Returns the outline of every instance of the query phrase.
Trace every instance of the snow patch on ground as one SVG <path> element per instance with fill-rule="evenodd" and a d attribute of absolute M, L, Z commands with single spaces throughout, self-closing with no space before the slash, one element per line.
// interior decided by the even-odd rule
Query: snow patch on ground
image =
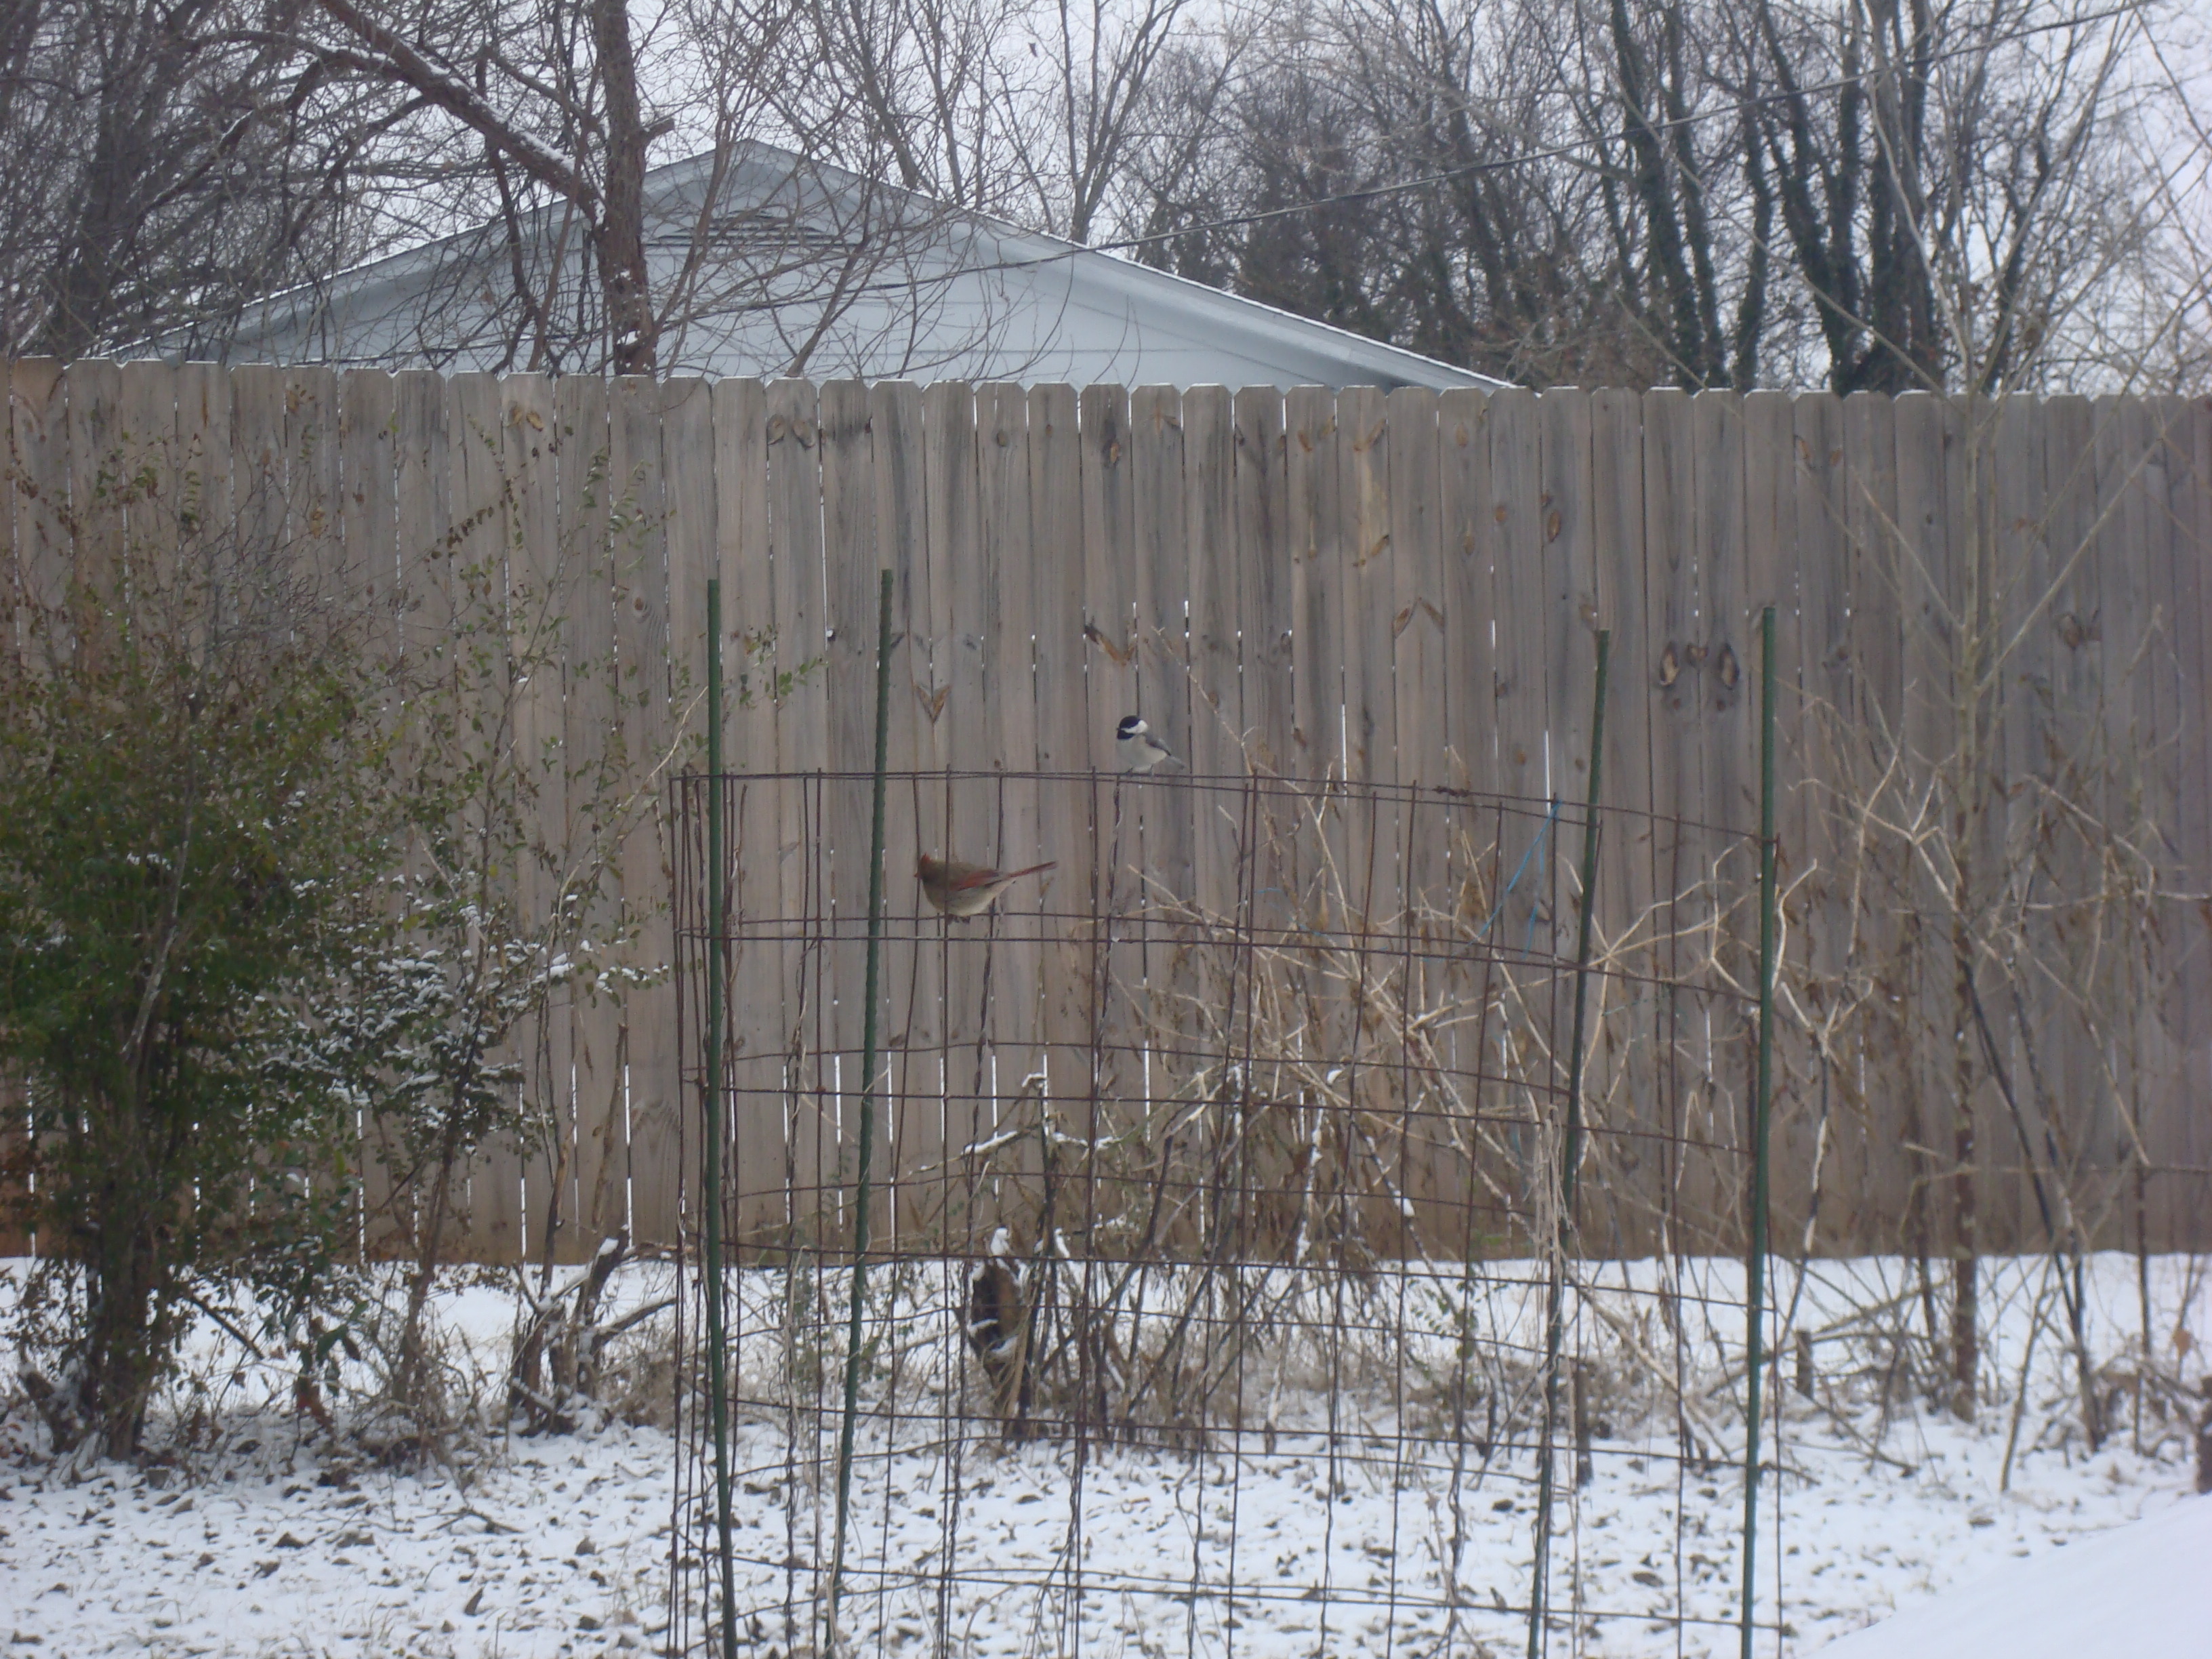
<path fill-rule="evenodd" d="M 35 1654 L 552 1656 L 702 1648 L 696 1608 L 670 1622 L 671 1540 L 680 1535 L 690 1587 L 700 1584 L 697 1508 L 673 1531 L 678 1468 L 696 1496 L 696 1441 L 615 1421 L 568 1437 L 489 1433 L 442 1466 L 386 1468 L 293 1411 L 279 1376 L 227 1373 L 200 1445 L 171 1470 L 49 1461 L 19 1417 L 0 1429 L 0 1641 Z M 1253 1428 L 1199 1455 L 1128 1447 L 1008 1443 L 955 1408 L 865 1430 L 855 1476 L 845 1627 L 856 1653 L 910 1654 L 1000 1655 L 1517 1653 L 1523 1649 L 1534 1509 L 1527 1462 L 1489 1472 L 1435 1439 L 1401 1436 L 1387 1401 L 1362 1401 L 1332 1455 L 1300 1410 L 1273 1437 Z M 1779 1473 L 1762 1487 L 1761 1653 L 1805 1653 L 1899 1608 L 2136 1520 L 2173 1512 L 2192 1478 L 2181 1420 L 2146 1421 L 2140 1452 L 2129 1419 L 2094 1458 L 2067 1433 L 2064 1374 L 2045 1329 L 2008 1493 L 1998 1492 L 2010 1413 L 1992 1407 L 1972 1427 L 1920 1407 L 1839 1413 L 1780 1390 Z M 1564 1492 L 1553 1550 L 1553 1656 L 1735 1653 L 1741 1484 L 1733 1468 L 1679 1465 L 1670 1425 L 1646 1420 L 1598 1441 L 1589 1485 Z M 754 1656 L 809 1650 L 834 1507 L 836 1416 L 741 1411 L 733 1448 L 740 1645 Z M 496 1378 L 514 1317 L 512 1296 L 483 1282 L 441 1293 L 440 1313 L 462 1364 Z M 2108 1258 L 2092 1274 L 2102 1356 L 2134 1326 L 2134 1262 Z M 2198 1279 L 2179 1261 L 2156 1263 L 2159 1337 L 2208 1324 Z M 2030 1300 L 1992 1269 L 1990 1369 L 2021 1366 Z M 1887 1282 L 1885 1267 L 1833 1270 L 1817 1292 L 1845 1310 Z M 657 1292 L 644 1270 L 622 1285 L 633 1304 Z"/>

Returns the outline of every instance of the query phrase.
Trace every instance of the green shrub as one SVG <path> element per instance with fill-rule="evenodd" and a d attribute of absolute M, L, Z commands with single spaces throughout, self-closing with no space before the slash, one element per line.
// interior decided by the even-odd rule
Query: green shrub
<path fill-rule="evenodd" d="M 198 522 L 187 479 L 179 499 L 149 476 L 66 511 L 15 489 L 20 568 L 69 573 L 49 596 L 18 592 L 15 632 L 0 662 L 0 1060 L 27 1085 L 36 1184 L 28 1219 L 75 1304 L 45 1390 L 59 1437 L 93 1434 L 113 1456 L 137 1450 L 148 1402 L 196 1305 L 216 1285 L 253 1287 L 279 1328 L 299 1328 L 346 1226 L 352 1085 L 369 1060 L 316 1016 L 374 939 L 393 830 L 379 743 L 379 688 L 364 649 L 362 619 L 318 588 L 296 547 Z"/>

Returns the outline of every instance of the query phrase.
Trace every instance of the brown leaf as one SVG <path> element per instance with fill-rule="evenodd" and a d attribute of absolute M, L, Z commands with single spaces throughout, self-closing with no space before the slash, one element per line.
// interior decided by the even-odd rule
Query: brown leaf
<path fill-rule="evenodd" d="M 1127 666 L 1134 656 L 1135 648 L 1133 640 L 1119 646 L 1110 640 L 1093 623 L 1086 621 L 1083 631 L 1086 640 L 1097 646 L 1117 665 Z"/>

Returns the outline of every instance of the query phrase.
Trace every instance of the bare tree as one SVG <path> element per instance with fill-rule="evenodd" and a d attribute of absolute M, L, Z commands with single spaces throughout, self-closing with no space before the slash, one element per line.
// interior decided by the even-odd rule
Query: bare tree
<path fill-rule="evenodd" d="M 2174 251 L 2165 164 L 2140 143 L 2148 100 L 2165 95 L 2141 60 L 2142 17 L 2054 0 L 1934 5 L 1856 0 L 1840 9 L 1778 0 L 1591 0 L 1565 7 L 1535 0 L 1319 0 L 1273 22 L 1221 90 L 1184 67 L 1161 82 L 1174 129 L 1143 144 L 1150 259 L 1452 360 L 1527 381 L 1731 386 L 1824 381 L 1836 390 L 2041 386 L 2057 376 L 2124 372 L 2142 356 L 2117 339 L 2094 362 L 2079 354 L 2094 317 L 2155 322 L 2196 279 Z"/>
<path fill-rule="evenodd" d="M 351 196 L 355 162 L 380 133 L 380 111 L 357 106 L 276 40 L 291 0 L 23 0 L 0 11 L 0 150 L 11 159 L 0 180 L 0 353 L 39 352 L 69 357 L 167 335 L 189 348 L 218 336 L 240 307 L 259 295 L 350 258 L 362 246 Z"/>

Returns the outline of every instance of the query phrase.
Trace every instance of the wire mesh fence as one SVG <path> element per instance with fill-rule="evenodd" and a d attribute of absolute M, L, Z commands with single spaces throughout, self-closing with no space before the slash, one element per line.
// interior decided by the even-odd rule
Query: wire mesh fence
<path fill-rule="evenodd" d="M 1702 947 L 1656 951 L 1650 928 L 1577 958 L 1586 812 L 1556 802 L 1264 777 L 928 772 L 887 778 L 893 847 L 1042 850 L 978 915 L 942 915 L 913 862 L 892 862 L 879 940 L 877 1063 L 865 1057 L 866 775 L 693 775 L 677 784 L 678 969 L 685 1056 L 687 1224 L 726 1262 L 714 1308 L 697 1280 L 678 1358 L 687 1454 L 677 1501 L 670 1650 L 759 1653 L 1706 1652 L 1739 1640 L 1746 1318 L 1744 1219 L 1753 975 L 1730 969 L 1729 913 L 1709 891 Z M 1707 888 L 1756 870 L 1756 841 L 1708 828 Z M 1583 1078 L 1573 1068 L 1577 973 L 1589 1004 Z M 1605 814 L 1604 836 L 1649 839 L 1636 814 Z M 719 813 L 722 908 L 714 910 L 708 818 Z"/>

